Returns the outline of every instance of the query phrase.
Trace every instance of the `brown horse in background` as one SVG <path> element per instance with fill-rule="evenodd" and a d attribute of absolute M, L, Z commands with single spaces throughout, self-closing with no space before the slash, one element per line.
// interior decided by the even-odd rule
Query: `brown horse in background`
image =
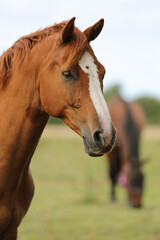
<path fill-rule="evenodd" d="M 100 156 L 111 150 L 115 136 L 115 131 L 113 127 L 107 106 L 102 93 L 105 70 L 102 64 L 97 60 L 89 43 L 97 37 L 101 31 L 104 23 L 103 18 L 92 26 L 88 28 L 83 32 L 77 29 L 74 25 L 74 18 L 67 22 L 63 22 L 21 38 L 0 57 L 0 144 L 1 148 L 0 153 L 0 240 L 17 240 L 17 229 L 29 207 L 34 193 L 34 185 L 30 170 L 30 162 L 41 135 L 50 115 L 62 119 L 65 123 L 82 137 L 84 142 L 85 150 L 90 156 Z"/>
<path fill-rule="evenodd" d="M 143 128 L 145 123 L 145 117 L 144 112 L 140 105 L 134 102 L 130 103 L 126 102 L 122 98 L 118 97 L 114 97 L 108 101 L 108 105 L 113 123 L 117 129 L 117 137 L 115 146 L 111 152 L 107 156 L 109 160 L 109 174 L 111 181 L 111 200 L 114 201 L 116 200 L 115 191 L 115 187 L 117 183 L 118 183 L 124 186 L 127 192 L 128 197 L 130 205 L 134 207 L 138 208 L 142 206 L 142 195 L 143 191 L 144 177 L 141 168 L 141 162 L 139 157 L 140 137 Z"/>

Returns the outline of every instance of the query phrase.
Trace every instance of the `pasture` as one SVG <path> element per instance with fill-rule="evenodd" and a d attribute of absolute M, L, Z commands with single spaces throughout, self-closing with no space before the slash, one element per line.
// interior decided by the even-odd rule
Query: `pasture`
<path fill-rule="evenodd" d="M 141 148 L 141 156 L 144 158 L 148 157 L 150 161 L 143 166 L 143 170 L 146 176 L 145 180 L 144 205 L 143 209 L 139 210 L 129 208 L 126 201 L 126 195 L 123 188 L 120 185 L 117 190 L 118 202 L 114 204 L 110 204 L 109 195 L 110 186 L 106 169 L 106 161 L 104 157 L 96 158 L 92 158 L 86 155 L 83 148 L 82 139 L 65 126 L 47 126 L 37 148 L 31 163 L 31 167 L 35 185 L 35 194 L 30 208 L 19 229 L 19 235 L 18 239 L 23 240 L 76 240 L 142 240 L 160 240 L 160 143 L 160 127 L 147 127 L 144 133 Z"/>

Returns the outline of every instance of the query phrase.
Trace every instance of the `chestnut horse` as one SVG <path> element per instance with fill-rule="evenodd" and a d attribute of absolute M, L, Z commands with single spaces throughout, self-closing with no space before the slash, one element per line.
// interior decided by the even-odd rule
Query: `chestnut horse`
<path fill-rule="evenodd" d="M 118 97 L 114 97 L 108 101 L 108 105 L 112 119 L 114 124 L 117 129 L 117 136 L 116 143 L 111 153 L 107 154 L 109 161 L 109 174 L 111 181 L 112 186 L 111 187 L 111 199 L 113 202 L 116 198 L 115 193 L 115 187 L 117 182 L 125 187 L 128 197 L 129 202 L 132 207 L 137 207 L 137 208 L 141 207 L 142 203 L 143 184 L 144 178 L 141 168 L 141 163 L 139 157 L 140 137 L 145 121 L 145 117 L 144 112 L 140 105 L 134 102 L 130 103 L 125 102 L 122 98 Z"/>
<path fill-rule="evenodd" d="M 0 58 L 0 124 L 1 128 L 0 141 L 1 150 L 0 153 L 0 240 L 13 240 L 17 239 L 17 229 L 21 221 L 28 209 L 34 193 L 34 185 L 29 167 L 31 158 L 38 143 L 40 137 L 50 115 L 62 119 L 66 124 L 83 138 L 85 150 L 90 156 L 100 156 L 111 150 L 115 137 L 115 130 L 112 124 L 107 105 L 102 95 L 103 79 L 106 70 L 101 63 L 97 60 L 89 43 L 97 37 L 101 31 L 104 23 L 103 18 L 95 24 L 82 32 L 74 26 L 74 17 L 71 20 L 57 24 L 24 37 L 15 42 Z"/>

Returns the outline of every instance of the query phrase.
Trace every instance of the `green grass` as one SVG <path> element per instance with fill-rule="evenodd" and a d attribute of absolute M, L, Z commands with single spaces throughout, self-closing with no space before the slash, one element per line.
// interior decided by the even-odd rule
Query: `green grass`
<path fill-rule="evenodd" d="M 109 193 L 110 187 L 106 169 L 106 161 L 104 157 L 98 158 L 90 158 L 84 152 L 81 139 L 51 139 L 43 138 L 40 142 L 32 161 L 31 167 L 36 189 L 32 204 L 19 229 L 19 239 L 22 240 L 153 240 L 160 240 L 160 145 L 160 140 L 144 140 L 142 144 L 142 151 L 141 155 L 144 157 L 149 157 L 150 161 L 144 166 L 144 170 L 146 177 L 146 184 L 144 196 L 144 208 L 140 210 L 128 208 L 125 191 L 120 187 L 117 188 L 118 202 L 112 205 L 109 200 Z"/>

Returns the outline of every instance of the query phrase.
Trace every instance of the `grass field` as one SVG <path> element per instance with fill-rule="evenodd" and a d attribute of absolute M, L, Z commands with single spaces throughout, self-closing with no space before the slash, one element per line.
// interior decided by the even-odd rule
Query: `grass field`
<path fill-rule="evenodd" d="M 160 240 L 160 127 L 153 127 L 147 128 L 144 134 L 141 147 L 141 154 L 142 158 L 149 157 L 150 161 L 144 166 L 144 172 L 146 176 L 146 180 L 144 198 L 144 208 L 140 210 L 132 209 L 128 207 L 124 190 L 119 186 L 117 190 L 118 198 L 118 202 L 112 205 L 109 200 L 109 193 L 110 187 L 106 169 L 106 161 L 104 157 L 98 158 L 92 158 L 87 156 L 84 152 L 82 140 L 69 130 L 61 127 L 48 127 L 42 137 L 31 164 L 32 172 L 36 188 L 35 194 L 30 208 L 19 229 L 19 240 Z"/>

